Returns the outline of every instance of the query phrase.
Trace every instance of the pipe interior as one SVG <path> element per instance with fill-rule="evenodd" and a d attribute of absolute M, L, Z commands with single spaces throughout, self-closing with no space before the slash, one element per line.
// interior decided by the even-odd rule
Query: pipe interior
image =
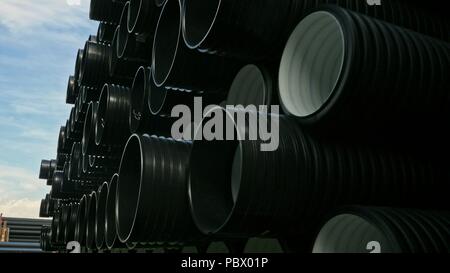
<path fill-rule="evenodd" d="M 267 96 L 268 92 L 264 76 L 261 71 L 257 66 L 253 65 L 247 65 L 239 71 L 234 80 L 231 86 L 227 99 L 227 105 L 241 105 L 245 106 L 253 105 L 258 106 L 263 105 L 267 105 L 268 101 Z"/>
<path fill-rule="evenodd" d="M 183 29 L 183 36 L 186 43 L 190 48 L 195 48 L 199 46 L 206 38 L 209 34 L 215 23 L 216 18 L 221 6 L 222 0 L 186 0 L 184 4 Z"/>
<path fill-rule="evenodd" d="M 200 230 L 206 234 L 213 233 L 218 230 L 225 224 L 232 213 L 239 189 L 240 183 L 240 175 L 242 160 L 241 150 L 238 141 L 204 141 L 194 141 L 191 159 L 189 190 L 189 194 L 192 214 L 195 221 Z"/>
<path fill-rule="evenodd" d="M 377 242 L 380 244 L 382 253 L 390 253 L 394 249 L 393 245 L 386 235 L 377 227 L 362 217 L 351 214 L 344 214 L 335 217 L 328 221 L 321 230 L 314 244 L 313 251 L 315 253 L 370 253 L 371 249 L 367 249 L 370 242 Z"/>
<path fill-rule="evenodd" d="M 279 74 L 279 81 L 280 97 L 283 107 L 286 112 L 298 117 L 304 117 L 312 115 L 321 109 L 331 97 L 337 85 L 343 67 L 345 54 L 345 41 L 342 28 L 337 18 L 325 11 L 320 11 L 311 14 L 302 20 L 293 32 L 287 44 L 282 57 Z"/>
<path fill-rule="evenodd" d="M 132 136 L 129 140 L 125 148 L 120 166 L 116 201 L 117 233 L 119 238 L 122 242 L 126 241 L 132 232 L 137 211 L 140 194 L 140 188 L 142 171 L 141 167 L 143 158 L 142 160 L 141 144 L 138 136 Z"/>
<path fill-rule="evenodd" d="M 154 81 L 157 86 L 162 86 L 168 78 L 174 64 L 178 49 L 180 35 L 181 13 L 181 9 L 179 1 L 168 1 L 164 6 L 160 16 L 156 30 L 154 39 L 152 63 L 152 70 Z"/>

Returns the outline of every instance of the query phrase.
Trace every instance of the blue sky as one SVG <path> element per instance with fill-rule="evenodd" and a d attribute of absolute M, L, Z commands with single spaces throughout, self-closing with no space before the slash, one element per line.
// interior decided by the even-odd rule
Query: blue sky
<path fill-rule="evenodd" d="M 50 190 L 43 181 L 38 179 L 40 160 L 44 158 L 49 159 L 55 157 L 59 127 L 65 123 L 71 108 L 65 104 L 65 98 L 68 76 L 73 73 L 77 49 L 82 47 L 89 34 L 96 34 L 98 23 L 88 20 L 89 0 L 79 0 L 79 6 L 75 0 L 0 0 L 0 211 L 6 216 L 29 217 L 37 217 L 41 198 Z"/>

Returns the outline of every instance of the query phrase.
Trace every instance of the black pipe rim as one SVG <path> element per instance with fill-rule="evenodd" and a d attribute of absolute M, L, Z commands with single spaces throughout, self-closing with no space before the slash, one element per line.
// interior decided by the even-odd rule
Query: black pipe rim
<path fill-rule="evenodd" d="M 202 44 L 208 37 L 215 25 L 217 17 L 220 11 L 222 3 L 222 0 L 214 0 L 194 1 L 184 0 L 184 15 L 182 19 L 182 29 L 183 39 L 187 47 L 191 49 L 195 49 L 201 46 Z M 199 32 L 198 29 L 202 26 L 201 37 L 192 38 L 190 33 L 188 30 L 188 26 L 192 24 L 192 22 L 185 22 L 190 20 L 191 17 L 195 20 L 204 19 L 208 22 L 201 22 L 200 25 L 195 25 L 195 32 Z M 206 14 L 196 14 L 200 11 L 202 12 L 207 11 L 209 12 L 205 15 Z M 196 5 L 198 6 L 191 7 L 191 5 Z M 194 14 L 189 13 L 192 11 Z M 211 18 L 212 14 L 214 16 Z M 203 26 L 206 25 L 206 28 Z"/>
<path fill-rule="evenodd" d="M 74 237 L 76 241 L 77 241 L 81 244 L 84 244 L 85 237 L 86 221 L 86 213 L 87 207 L 86 207 L 88 200 L 87 201 L 88 197 L 86 194 L 80 199 L 80 201 L 77 213 L 77 221 L 76 221 Z"/>
<path fill-rule="evenodd" d="M 133 82 L 131 90 L 130 100 L 131 108 L 130 106 L 129 120 L 130 132 L 133 133 L 137 132 L 140 126 L 145 114 L 145 109 L 144 111 L 145 103 L 145 99 L 148 98 L 148 74 L 145 72 L 150 68 L 146 68 L 141 66 L 137 71 L 135 76 Z"/>
<path fill-rule="evenodd" d="M 87 210 L 87 214 L 86 235 L 86 247 L 91 250 L 95 250 L 95 220 L 96 216 L 97 198 L 97 194 L 94 190 L 89 196 L 90 201 L 89 199 Z"/>
<path fill-rule="evenodd" d="M 128 12 L 130 4 L 128 0 L 123 9 L 119 25 L 119 31 L 117 37 L 117 48 L 116 46 L 117 51 L 116 53 L 119 59 L 124 57 L 127 50 L 129 40 L 131 35 L 128 31 L 128 24 L 127 20 L 128 16 Z"/>
<path fill-rule="evenodd" d="M 142 140 L 140 136 L 135 134 L 130 137 L 125 146 L 122 157 L 119 169 L 119 178 L 117 184 L 115 211 L 117 235 L 120 242 L 125 243 L 129 241 L 133 234 L 134 227 L 138 212 L 139 202 L 141 194 L 141 187 L 143 171 L 144 158 L 142 154 Z M 139 161 L 139 165 L 135 163 Z M 127 198 L 124 199 L 125 194 Z M 130 169 L 134 171 L 129 171 Z"/>
<path fill-rule="evenodd" d="M 96 211 L 95 236 L 95 241 L 97 249 L 101 249 L 104 247 L 105 241 L 105 226 L 106 210 L 106 206 L 108 191 L 108 183 L 104 182 L 100 187 L 97 195 L 98 197 L 97 207 Z"/>
<path fill-rule="evenodd" d="M 203 140 L 199 141 L 194 141 L 190 159 L 191 164 L 189 170 L 188 192 L 191 214 L 195 224 L 204 234 L 214 234 L 221 230 L 228 222 L 232 216 L 239 193 L 240 182 L 242 178 L 242 170 L 244 147 L 241 141 L 210 141 Z M 231 112 L 220 107 L 216 107 L 210 111 L 223 111 L 226 119 L 232 120 L 234 133 L 240 134 L 233 117 L 231 116 Z M 209 157 L 205 160 L 204 154 L 220 154 L 220 157 Z M 235 167 L 239 175 L 238 177 L 233 177 L 232 170 Z M 233 161 L 241 165 L 233 167 Z M 196 136 L 201 127 L 203 126 L 199 126 L 196 131 Z M 214 179 L 215 183 L 208 183 Z M 209 200 L 216 200 L 213 204 Z M 203 171 L 206 169 L 210 170 L 207 172 Z"/>
<path fill-rule="evenodd" d="M 127 29 L 129 33 L 133 33 L 139 20 L 139 17 L 142 16 L 142 10 L 143 2 L 144 0 L 131 0 L 129 1 L 128 16 L 127 25 Z M 137 1 L 139 2 L 139 5 L 137 5 Z"/>
<path fill-rule="evenodd" d="M 119 176 L 118 174 L 114 174 L 111 179 L 110 184 L 109 182 L 107 201 L 105 219 L 106 217 L 105 227 L 106 241 L 106 245 L 110 250 L 115 246 L 117 239 L 115 210 L 117 186 Z"/>
<path fill-rule="evenodd" d="M 180 44 L 181 28 L 181 16 L 182 8 L 179 1 L 167 1 L 163 7 L 158 21 L 154 37 L 152 56 L 152 68 L 153 80 L 157 87 L 162 87 L 169 77 L 174 65 Z M 160 52 L 161 50 L 166 53 L 161 62 L 160 60 L 162 55 Z M 175 33 L 177 37 L 169 37 Z M 162 36 L 163 42 L 158 41 Z M 161 63 L 165 64 L 163 65 L 163 69 L 161 69 Z M 162 26 L 169 29 L 162 29 Z M 171 44 L 171 47 L 167 46 Z M 167 40 L 172 42 L 167 42 Z M 171 57 L 167 58 L 167 56 Z M 170 61 L 166 60 L 170 59 Z"/>
<path fill-rule="evenodd" d="M 105 129 L 106 125 L 106 112 L 109 107 L 110 88 L 110 84 L 105 84 L 101 92 L 98 104 L 97 115 L 97 121 L 95 125 L 95 143 L 97 146 L 101 144 L 103 139 Z"/>

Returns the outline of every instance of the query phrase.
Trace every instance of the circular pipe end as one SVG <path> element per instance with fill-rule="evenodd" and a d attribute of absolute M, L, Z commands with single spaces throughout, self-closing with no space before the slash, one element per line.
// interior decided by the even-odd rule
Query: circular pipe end
<path fill-rule="evenodd" d="M 189 48 L 194 49 L 200 47 L 209 35 L 215 24 L 217 16 L 221 8 L 222 0 L 199 0 L 195 1 L 184 1 L 184 12 L 182 22 L 182 28 L 183 38 L 185 43 Z"/>
<path fill-rule="evenodd" d="M 154 83 L 160 88 L 167 80 L 172 70 L 176 57 L 178 51 L 181 32 L 181 15 L 182 9 L 179 1 L 168 1 L 162 9 L 157 25 L 155 33 L 152 56 L 152 70 Z"/>
<path fill-rule="evenodd" d="M 314 115 L 324 109 L 334 94 L 343 70 L 345 55 L 345 40 L 342 26 L 338 19 L 332 14 L 326 11 L 317 11 L 305 17 L 297 26 L 291 35 L 287 43 L 283 53 L 279 71 L 279 92 L 281 104 L 285 112 L 296 117 L 306 117 Z"/>

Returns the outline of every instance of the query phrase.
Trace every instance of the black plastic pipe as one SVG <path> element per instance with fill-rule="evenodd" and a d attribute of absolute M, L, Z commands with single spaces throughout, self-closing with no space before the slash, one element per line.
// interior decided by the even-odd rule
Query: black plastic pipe
<path fill-rule="evenodd" d="M 65 241 L 66 235 L 66 229 L 68 224 L 70 220 L 70 216 L 71 212 L 70 209 L 70 205 L 62 205 L 60 209 L 60 217 L 59 224 L 57 230 L 57 243 L 63 245 L 64 245 L 68 242 Z"/>
<path fill-rule="evenodd" d="M 449 253 L 450 249 L 450 231 L 449 227 L 450 219 L 450 214 L 447 212 L 438 212 L 414 210 L 389 208 L 376 208 L 352 207 L 350 208 L 342 209 L 326 222 L 320 231 L 315 242 L 313 250 L 314 253 L 426 253 Z"/>
<path fill-rule="evenodd" d="M 126 87 L 115 85 L 106 84 L 103 89 L 100 97 L 97 116 L 97 121 L 95 125 L 95 142 L 97 145 L 124 146 L 130 134 L 128 122 L 130 107 L 130 89 Z"/>
<path fill-rule="evenodd" d="M 69 104 L 75 104 L 76 96 L 77 96 L 76 91 L 76 83 L 75 78 L 74 76 L 70 76 L 68 82 L 67 90 L 66 95 L 66 103 Z"/>
<path fill-rule="evenodd" d="M 51 189 L 51 197 L 57 199 L 70 199 L 79 198 L 81 197 L 81 193 L 75 192 L 64 192 L 63 189 L 63 184 L 67 183 L 71 183 L 65 179 L 65 172 L 61 171 L 55 171 L 53 177 L 53 183 Z"/>
<path fill-rule="evenodd" d="M 183 42 L 181 36 L 181 12 L 182 8 L 178 0 L 168 0 L 163 8 L 157 26 L 153 47 L 152 69 L 153 79 L 157 86 L 164 86 L 166 87 L 208 92 L 227 92 L 233 78 L 240 67 L 237 63 L 228 59 L 208 54 L 202 54 L 197 51 L 190 50 Z"/>
<path fill-rule="evenodd" d="M 385 1 L 380 5 L 369 6 L 366 1 L 354 0 L 319 1 L 311 0 L 289 0 L 281 2 L 277 0 L 251 0 L 247 1 L 233 0 L 186 0 L 184 5 L 183 28 L 183 35 L 185 43 L 191 48 L 215 54 L 230 56 L 246 60 L 254 60 L 278 58 L 281 49 L 290 33 L 301 18 L 312 9 L 316 8 L 325 3 L 333 3 L 395 24 L 445 40 L 450 41 L 449 20 L 439 20 L 439 17 L 395 0 Z"/>
<path fill-rule="evenodd" d="M 77 219 L 75 229 L 75 233 L 74 235 L 75 241 L 79 242 L 81 246 L 85 246 L 86 238 L 86 230 L 87 214 L 87 210 L 89 199 L 88 195 L 83 195 L 83 196 L 80 201 L 79 207 L 78 208 Z"/>
<path fill-rule="evenodd" d="M 79 205 L 78 203 L 74 203 L 70 204 L 70 213 L 68 218 L 67 223 L 65 230 L 65 241 L 66 243 L 74 240 L 75 238 L 75 231 L 76 223 L 78 215 L 78 211 Z"/>
<path fill-rule="evenodd" d="M 127 23 L 129 4 L 127 3 L 124 8 L 119 26 L 116 28 L 112 43 L 113 51 L 110 62 L 110 75 L 115 75 L 123 77 L 130 80 L 130 84 L 137 69 L 142 65 L 148 65 L 151 61 L 152 56 L 151 52 L 153 37 L 147 39 L 128 32 Z"/>
<path fill-rule="evenodd" d="M 119 171 L 119 180 L 117 190 L 116 204 L 117 234 L 121 242 L 146 242 L 151 243 L 190 242 L 198 238 L 199 234 L 193 224 L 189 211 L 189 205 L 187 197 L 187 172 L 191 143 L 178 141 L 166 138 L 134 134 L 129 140 L 124 151 Z"/>
<path fill-rule="evenodd" d="M 88 111 L 87 109 L 86 116 L 84 126 L 83 135 L 81 145 L 82 143 L 82 153 L 85 154 L 94 154 L 92 153 L 96 150 L 95 135 L 95 128 L 97 121 L 98 106 L 99 106 L 98 102 L 90 102 L 88 106 Z"/>
<path fill-rule="evenodd" d="M 279 73 L 280 100 L 285 112 L 297 117 L 304 124 L 312 124 L 325 129 L 330 133 L 338 131 L 350 134 L 366 131 L 378 135 L 389 134 L 389 138 L 396 133 L 409 137 L 417 133 L 417 124 L 421 124 L 421 131 L 428 134 L 447 128 L 441 124 L 448 124 L 450 115 L 450 104 L 449 97 L 450 83 L 447 76 L 450 72 L 450 44 L 338 7 L 326 7 L 312 13 L 303 19 L 293 32 L 284 51 Z"/>
<path fill-rule="evenodd" d="M 80 76 L 81 68 L 81 67 L 83 63 L 84 50 L 82 49 L 78 49 L 77 54 L 75 65 L 74 74 L 75 79 L 77 87 L 78 86 L 80 86 L 80 80 L 81 74 Z"/>
<path fill-rule="evenodd" d="M 108 249 L 123 248 L 124 246 L 117 237 L 116 226 L 116 196 L 118 182 L 118 178 L 119 178 L 118 174 L 114 174 L 111 179 L 108 189 L 108 193 L 106 207 L 106 211 L 105 220 L 106 218 L 105 227 L 105 239 L 106 245 Z"/>
<path fill-rule="evenodd" d="M 58 233 L 57 233 L 60 221 L 60 211 L 56 211 L 53 216 L 51 227 L 51 242 L 53 245 L 57 245 L 58 243 Z"/>
<path fill-rule="evenodd" d="M 114 23 L 118 23 L 120 18 L 121 12 L 123 8 L 125 1 L 109 0 L 91 0 L 90 5 L 89 18 L 92 20 L 104 22 Z"/>
<path fill-rule="evenodd" d="M 157 20 L 159 16 L 161 8 L 157 6 L 157 1 L 149 0 L 129 0 L 130 4 L 128 12 L 127 28 L 130 33 L 140 34 L 144 34 L 148 36 L 152 37 L 156 28 Z"/>
<path fill-rule="evenodd" d="M 52 178 L 53 173 L 56 169 L 56 160 L 42 160 L 41 163 L 39 177 L 39 179 L 49 179 L 51 176 Z"/>
<path fill-rule="evenodd" d="M 95 224 L 95 242 L 96 248 L 100 250 L 105 248 L 105 241 L 106 209 L 108 193 L 108 184 L 106 181 L 99 189 L 97 195 L 98 200 L 97 201 L 96 217 Z"/>
<path fill-rule="evenodd" d="M 95 242 L 95 224 L 97 204 L 97 194 L 94 190 L 89 196 L 90 201 L 89 202 L 87 209 L 86 238 L 86 246 L 88 250 L 94 250 L 96 249 Z"/>
<path fill-rule="evenodd" d="M 115 30 L 117 26 L 118 25 L 110 23 L 104 22 L 100 22 L 99 25 L 97 35 L 99 42 L 109 44 L 112 42 Z"/>
<path fill-rule="evenodd" d="M 140 67 L 135 76 L 133 84 L 130 93 L 131 98 L 130 99 L 129 124 L 131 133 L 144 133 L 161 136 L 170 136 L 171 127 L 174 121 L 173 119 L 162 117 L 151 111 L 152 106 L 158 105 L 157 111 L 160 112 L 160 110 L 163 106 L 167 90 L 163 87 L 157 87 L 152 80 L 151 72 L 151 68 Z M 180 103 L 181 105 L 183 100 L 180 96 Z"/>
<path fill-rule="evenodd" d="M 104 84 L 109 78 L 108 63 L 110 54 L 112 54 L 110 46 L 103 44 L 96 43 L 87 41 L 85 45 L 83 54 L 84 54 L 82 61 L 83 61 L 80 72 L 80 85 L 84 86 L 88 86 L 96 88 L 101 88 Z"/>
<path fill-rule="evenodd" d="M 279 148 L 272 152 L 261 152 L 263 141 L 194 141 L 190 162 L 189 193 L 193 217 L 199 229 L 208 234 L 243 237 L 254 237 L 271 232 L 275 234 L 283 234 L 294 230 L 298 233 L 309 232 L 319 218 L 328 211 L 347 204 L 354 204 L 382 206 L 404 206 L 442 209 L 449 206 L 445 196 L 450 173 L 443 163 L 433 158 L 417 156 L 393 150 L 328 139 L 323 139 L 301 128 L 294 119 L 280 115 L 279 121 L 273 120 L 273 126 L 279 127 Z M 228 124 L 236 124 L 233 111 L 221 110 Z M 238 127 L 238 132 L 243 136 L 249 134 L 249 128 Z M 250 120 L 254 114 L 247 113 Z M 236 131 L 226 131 L 227 135 Z M 261 123 L 261 115 L 257 117 Z"/>

